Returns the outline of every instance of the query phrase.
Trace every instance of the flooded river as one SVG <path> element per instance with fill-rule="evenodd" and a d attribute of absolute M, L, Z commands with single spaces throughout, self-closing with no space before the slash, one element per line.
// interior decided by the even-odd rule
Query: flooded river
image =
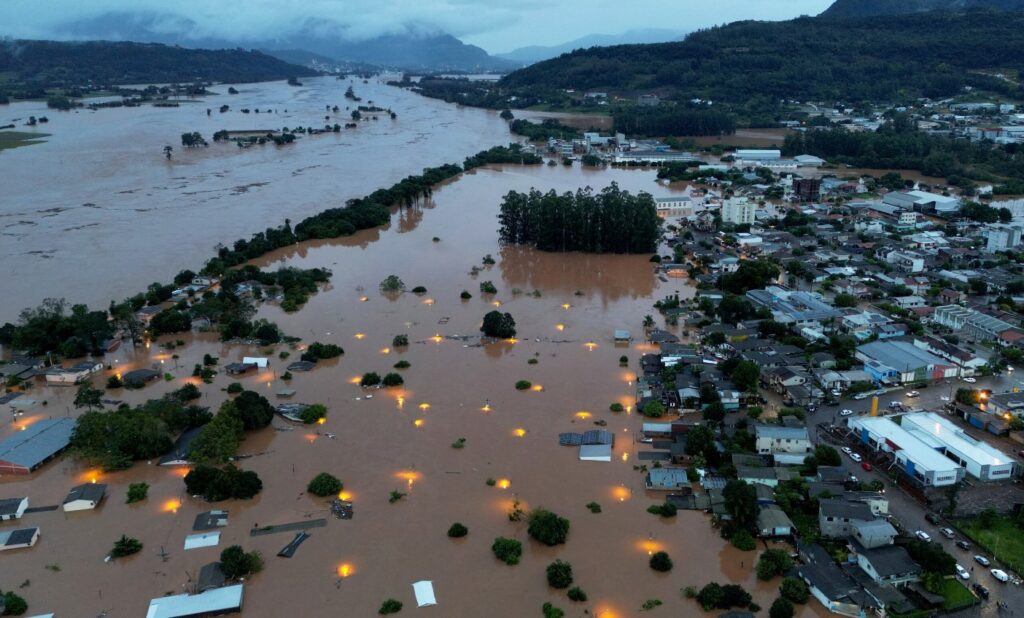
<path fill-rule="evenodd" d="M 539 617 L 544 601 L 563 608 L 569 618 L 641 616 L 641 604 L 652 598 L 664 603 L 653 615 L 700 615 L 696 602 L 682 598 L 683 586 L 741 582 L 766 609 L 777 595 L 778 580 L 762 583 L 753 575 L 754 552 L 741 553 L 720 539 L 703 513 L 682 512 L 667 520 L 644 511 L 664 497 L 645 490 L 634 440 L 642 421 L 634 412 L 611 413 L 610 403 L 632 405 L 634 372 L 647 344 L 614 344 L 613 329 L 642 333 L 641 322 L 655 300 L 669 293 L 693 294 L 682 280 L 658 280 L 646 256 L 557 255 L 498 245 L 496 216 L 501 196 L 509 190 L 599 188 L 614 180 L 627 189 L 669 195 L 651 171 L 568 169 L 560 166 L 482 168 L 437 188 L 431 200 L 397 213 L 389 226 L 337 240 L 306 243 L 259 259 L 260 266 L 327 266 L 335 273 L 329 285 L 294 315 L 265 304 L 259 312 L 296 337 L 342 345 L 346 355 L 284 382 L 283 344 L 271 350 L 222 344 L 212 335 L 191 334 L 177 350 L 124 346 L 109 359 L 113 367 L 95 380 L 136 367 L 155 366 L 173 377 L 136 392 L 109 391 L 105 397 L 136 403 L 182 386 L 205 353 L 220 357 L 222 365 L 249 355 L 270 355 L 270 367 L 240 381 L 270 398 L 284 387 L 298 390 L 292 401 L 327 404 L 331 412 L 323 426 L 297 426 L 278 419 L 243 442 L 241 467 L 258 472 L 265 487 L 255 500 L 207 504 L 184 494 L 183 472 L 141 462 L 128 471 L 105 475 L 64 458 L 27 477 L 0 478 L 0 497 L 29 495 L 31 506 L 58 504 L 72 484 L 94 480 L 110 484 L 108 498 L 97 511 L 29 513 L 18 524 L 40 526 L 43 537 L 33 549 L 0 553 L 0 589 L 16 591 L 30 602 L 29 614 L 54 611 L 58 617 L 142 617 L 150 598 L 187 591 L 190 578 L 230 543 L 261 551 L 267 566 L 246 583 L 243 616 L 373 616 L 387 597 L 403 601 L 406 613 L 443 617 Z M 120 209 L 71 209 L 103 222 L 80 232 L 100 243 L 89 247 L 57 236 L 52 259 L 27 258 L 12 283 L 28 303 L 65 277 L 81 295 L 105 299 L 199 262 L 213 243 L 385 184 L 417 167 L 459 158 L 503 138 L 501 127 L 480 110 L 439 110 L 439 103 L 380 88 L 372 97 L 393 96 L 400 121 L 423 113 L 424 140 L 444 141 L 373 153 L 382 140 L 413 141 L 415 136 L 373 125 L 382 135 L 359 148 L 366 161 L 353 157 L 355 134 L 304 139 L 292 151 L 192 152 L 171 163 L 165 189 L 155 189 L 162 161 L 136 162 L 109 138 L 112 158 L 150 171 L 139 180 L 110 173 L 97 182 Z M 549 548 L 528 539 L 525 523 L 508 520 L 515 499 L 524 510 L 544 505 L 572 521 L 567 545 Z M 617 436 L 611 463 L 579 462 L 576 448 L 558 446 L 558 432 L 591 430 L 598 420 Z M 75 416 L 73 389 L 36 388 L 28 396 L 41 402 L 15 423 L 4 413 L 0 438 L 48 416 Z M 341 477 L 356 513 L 349 522 L 330 518 L 326 500 L 304 494 L 307 482 L 320 471 Z M 225 507 L 231 514 L 218 548 L 182 550 L 196 513 Z M 291 560 L 275 556 L 292 538 L 288 533 L 249 537 L 250 528 L 327 517 Z M 568 560 L 589 600 L 575 604 L 546 584 L 544 568 L 555 559 Z M 518 339 L 478 346 L 480 318 L 498 305 L 517 321 Z M 399 360 L 410 361 L 402 389 L 364 390 L 351 382 L 368 370 L 384 374 Z M 521 564 L 510 567 L 496 561 L 489 547 L 498 535 L 523 541 Z M 102 560 L 121 533 L 143 541 L 142 553 L 106 564 Z M 199 384 L 203 404 L 216 408 L 227 396 L 223 389 L 237 379 L 219 374 L 212 385 Z M 156 210 L 119 217 L 144 199 L 120 196 L 112 187 L 130 185 L 154 196 Z M 391 273 L 428 293 L 384 297 L 377 284 Z M 416 610 L 411 583 L 432 580 L 439 605 Z M 151 484 L 147 501 L 125 505 L 127 483 L 141 481 Z M 648 555 L 667 550 L 676 566 L 664 575 L 648 568 Z M 237 196 L 228 188 L 269 173 L 273 182 Z M 466 118 L 449 131 L 431 131 L 426 116 Z M 221 188 L 212 196 L 174 206 L 195 185 Z M 64 191 L 73 203 L 99 200 L 96 187 Z M 452 540 L 444 533 L 456 520 L 469 527 L 468 537 Z M 81 265 L 81 273 L 52 273 L 60 259 Z M 317 151 L 317 170 L 289 180 Z M 499 291 L 494 297 L 478 293 L 482 281 L 492 281 Z M 390 348 L 395 334 L 408 334 L 408 348 Z M 36 201 L 20 198 L 17 210 L 34 211 Z M 162 276 L 149 276 L 142 265 L 151 259 Z M 392 489 L 408 495 L 394 504 L 387 502 Z M 516 391 L 514 383 L 530 380 L 536 389 Z M 170 176 L 184 175 L 183 187 L 171 189 Z M 817 605 L 802 609 L 801 615 L 824 615 Z M 226 169 L 230 179 L 215 177 L 210 169 Z M 585 508 L 592 501 L 603 506 L 598 515 Z M 93 251 L 103 267 L 81 257 Z M 489 253 L 497 264 L 481 264 Z"/>
<path fill-rule="evenodd" d="M 0 261 L 19 275 L 4 278 L 0 322 L 13 320 L 21 310 L 51 296 L 101 306 L 139 291 L 154 281 L 166 281 L 183 268 L 196 267 L 220 242 L 231 242 L 289 217 L 296 220 L 392 183 L 425 167 L 448 163 L 511 139 L 506 125 L 495 112 L 454 106 L 383 84 L 384 79 L 354 80 L 351 84 L 362 102 L 351 102 L 342 96 L 350 82 L 324 77 L 306 79 L 300 88 L 277 82 L 237 86 L 239 95 L 227 95 L 227 85 L 213 88 L 218 94 L 175 108 L 140 107 L 62 112 L 47 109 L 44 102 L 21 102 L 0 106 L 0 125 L 14 123 L 20 132 L 30 116 L 50 118 L 35 130 L 51 134 L 43 144 L 0 151 L 0 176 L 5 188 L 0 204 Z M 302 137 L 289 147 L 259 146 L 241 150 L 232 143 L 212 143 L 214 131 L 310 126 L 351 122 L 347 108 L 370 103 L 397 112 L 395 121 L 384 114 L 341 133 Z M 180 134 L 199 130 L 211 147 L 188 150 L 181 146 Z M 174 148 L 170 162 L 162 155 L 165 144 Z M 339 112 L 325 111 L 327 106 L 339 105 Z M 220 105 L 230 105 L 230 111 L 220 114 Z"/>

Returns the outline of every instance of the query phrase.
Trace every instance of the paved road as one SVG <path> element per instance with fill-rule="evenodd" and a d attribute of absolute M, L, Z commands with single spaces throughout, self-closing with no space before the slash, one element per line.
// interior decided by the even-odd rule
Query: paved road
<path fill-rule="evenodd" d="M 1024 587 L 998 582 L 987 569 L 974 562 L 973 555 L 982 553 L 991 560 L 992 556 L 976 547 L 965 552 L 954 545 L 956 539 L 945 539 L 938 530 L 946 524 L 938 526 L 926 522 L 925 516 L 928 511 L 919 503 L 890 482 L 886 476 L 876 471 L 868 472 L 843 454 L 842 459 L 844 468 L 864 482 L 879 480 L 885 484 L 889 503 L 890 514 L 909 531 L 923 530 L 929 534 L 934 542 L 941 543 L 948 553 L 954 556 L 960 564 L 969 570 L 974 566 L 968 585 L 979 582 L 988 588 L 991 594 L 989 600 L 980 606 L 957 613 L 957 616 L 999 616 L 1024 615 Z M 1012 375 L 980 379 L 974 385 L 955 381 L 950 385 L 934 385 L 920 391 L 920 397 L 907 399 L 904 388 L 887 393 L 879 398 L 879 409 L 887 408 L 889 401 L 900 401 L 914 408 L 937 409 L 943 405 L 942 396 L 952 397 L 958 387 L 989 388 L 995 393 L 1007 392 L 1015 386 L 1024 389 L 1024 384 Z M 855 414 L 870 411 L 870 399 L 845 401 L 834 407 L 822 407 L 808 418 L 808 424 L 842 420 L 838 413 L 845 408 L 853 410 Z M 1000 610 L 996 604 L 1002 600 L 1010 609 Z M 812 439 L 817 441 L 818 435 L 812 431 Z M 1024 380 L 1024 370 L 1018 372 Z"/>

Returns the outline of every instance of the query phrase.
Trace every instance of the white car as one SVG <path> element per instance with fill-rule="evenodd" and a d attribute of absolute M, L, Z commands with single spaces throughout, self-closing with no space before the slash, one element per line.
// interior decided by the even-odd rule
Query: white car
<path fill-rule="evenodd" d="M 852 449 L 849 447 L 845 446 L 841 449 L 845 454 L 850 455 L 852 454 Z"/>
<path fill-rule="evenodd" d="M 946 396 L 941 396 L 940 399 L 943 402 L 948 402 L 950 401 L 950 397 Z"/>
<path fill-rule="evenodd" d="M 1000 569 L 991 569 L 990 573 L 991 573 L 994 578 L 1003 583 L 1006 583 L 1009 579 L 1008 574 L 1004 571 Z"/>
<path fill-rule="evenodd" d="M 841 416 L 849 416 L 853 414 L 853 411 L 849 409 L 843 409 L 840 413 Z"/>
<path fill-rule="evenodd" d="M 972 384 L 977 382 L 976 378 L 972 377 L 966 377 L 962 380 L 967 383 L 972 383 Z"/>
<path fill-rule="evenodd" d="M 962 566 L 956 563 L 956 572 L 959 577 L 964 580 L 968 580 L 970 577 L 969 572 Z"/>
<path fill-rule="evenodd" d="M 859 393 L 854 396 L 855 401 L 856 400 L 862 400 L 866 399 L 869 395 L 868 393 Z"/>
<path fill-rule="evenodd" d="M 931 537 L 925 532 L 921 530 L 917 530 L 914 535 L 921 540 L 927 542 L 931 542 Z"/>
<path fill-rule="evenodd" d="M 906 395 L 909 398 L 915 398 L 919 396 L 920 394 L 918 391 L 914 390 L 907 392 Z"/>
<path fill-rule="evenodd" d="M 949 539 L 953 539 L 955 537 L 955 533 L 952 529 L 947 527 L 948 528 L 941 528 L 940 533 L 945 537 Z"/>
<path fill-rule="evenodd" d="M 976 562 L 982 566 L 986 567 L 990 565 L 990 561 L 985 557 L 981 555 L 976 555 L 973 557 Z"/>
<path fill-rule="evenodd" d="M 862 456 L 857 453 L 853 453 L 849 455 L 851 456 L 850 457 L 854 462 L 858 462 L 858 463 L 862 461 Z"/>

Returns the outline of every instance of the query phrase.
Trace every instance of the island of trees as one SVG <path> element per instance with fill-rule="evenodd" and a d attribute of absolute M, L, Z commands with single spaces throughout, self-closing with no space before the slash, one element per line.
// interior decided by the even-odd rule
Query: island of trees
<path fill-rule="evenodd" d="M 499 234 L 502 242 L 514 244 L 528 244 L 545 251 L 579 251 L 595 253 L 650 253 L 656 251 L 661 225 L 653 198 L 647 193 L 633 195 L 613 184 L 598 193 L 588 188 L 576 192 L 559 195 L 553 191 L 543 193 L 534 189 L 528 193 L 511 192 L 506 195 L 501 205 L 499 216 Z"/>

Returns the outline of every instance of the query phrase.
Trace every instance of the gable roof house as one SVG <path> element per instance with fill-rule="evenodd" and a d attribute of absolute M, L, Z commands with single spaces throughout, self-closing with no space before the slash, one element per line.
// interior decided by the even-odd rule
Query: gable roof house
<path fill-rule="evenodd" d="M 822 538 L 844 538 L 850 536 L 853 532 L 855 522 L 865 523 L 875 519 L 871 509 L 867 504 L 847 501 L 843 499 L 831 499 L 819 501 L 819 526 Z"/>
<path fill-rule="evenodd" d="M 763 537 L 774 537 L 791 536 L 794 528 L 794 524 L 782 509 L 773 505 L 769 505 L 761 508 L 758 514 L 757 520 L 758 536 Z"/>
<path fill-rule="evenodd" d="M 21 518 L 28 506 L 28 497 L 15 498 L 0 499 L 0 521 L 5 521 L 19 519 Z"/>
<path fill-rule="evenodd" d="M 19 529 L 9 530 L 0 530 L 0 551 L 24 548 L 34 546 L 40 535 L 40 531 L 38 527 Z"/>
<path fill-rule="evenodd" d="M 64 500 L 62 505 L 64 512 L 70 512 L 84 510 L 95 509 L 104 498 L 107 486 L 101 483 L 85 483 L 72 488 Z"/>
<path fill-rule="evenodd" d="M 857 553 L 857 565 L 877 583 L 886 583 L 898 587 L 904 586 L 909 583 L 919 581 L 922 567 L 912 560 L 906 550 L 902 547 L 893 545 L 871 549 L 865 549 Z"/>
<path fill-rule="evenodd" d="M 898 533 L 894 527 L 887 521 L 883 519 L 876 519 L 868 521 L 856 521 L 852 522 L 851 526 L 853 530 L 853 538 L 864 547 L 870 549 L 894 544 L 894 540 Z"/>

